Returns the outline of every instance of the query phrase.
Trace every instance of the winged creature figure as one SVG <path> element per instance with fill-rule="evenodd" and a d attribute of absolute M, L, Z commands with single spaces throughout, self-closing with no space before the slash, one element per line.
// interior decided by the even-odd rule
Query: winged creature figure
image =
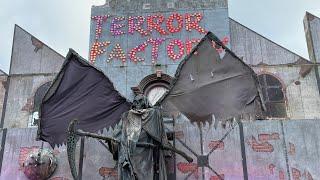
<path fill-rule="evenodd" d="M 200 123 L 213 121 L 218 122 L 245 115 L 254 118 L 261 108 L 261 102 L 259 86 L 256 75 L 252 69 L 220 42 L 218 38 L 209 32 L 191 52 L 178 66 L 174 79 L 169 91 L 152 107 L 145 96 L 139 94 L 132 103 L 122 96 L 114 87 L 109 78 L 105 76 L 103 72 L 89 63 L 72 50 L 68 54 L 64 64 L 43 99 L 40 111 L 40 119 L 38 127 L 38 139 L 48 142 L 52 146 L 67 143 L 69 163 L 73 177 L 78 179 L 74 158 L 75 145 L 80 136 L 88 136 L 106 141 L 113 156 L 118 162 L 119 179 L 166 179 L 164 155 L 168 150 L 178 153 L 192 163 L 192 158 L 175 148 L 168 142 L 161 116 L 170 116 L 178 111 L 192 122 Z M 113 136 L 107 137 L 95 133 L 101 129 L 113 127 Z M 223 57 L 216 51 L 217 47 L 224 50 Z"/>

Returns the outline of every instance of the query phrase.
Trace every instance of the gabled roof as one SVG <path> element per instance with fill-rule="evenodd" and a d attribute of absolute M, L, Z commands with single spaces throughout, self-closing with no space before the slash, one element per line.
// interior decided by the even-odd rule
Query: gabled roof
<path fill-rule="evenodd" d="M 65 57 L 47 45 L 19 26 L 15 24 L 14 32 L 14 36 L 13 40 L 10 67 L 10 74 L 26 74 L 57 73 L 59 70 L 65 58 Z"/>
<path fill-rule="evenodd" d="M 0 76 L 8 76 L 8 74 L 2 70 L 0 68 Z"/>
<path fill-rule="evenodd" d="M 307 11 L 306 13 L 306 17 L 308 21 L 312 21 L 312 20 L 316 19 L 320 20 L 320 18 L 314 15 Z"/>
<path fill-rule="evenodd" d="M 307 59 L 288 49 L 284 47 L 262 35 L 251 29 L 236 21 L 229 17 L 232 50 L 239 56 L 244 58 L 243 60 L 247 63 L 253 65 L 264 64 L 268 65 L 291 64 L 296 62 L 300 59 L 305 61 L 309 61 Z M 277 53 L 273 52 L 277 51 Z"/>

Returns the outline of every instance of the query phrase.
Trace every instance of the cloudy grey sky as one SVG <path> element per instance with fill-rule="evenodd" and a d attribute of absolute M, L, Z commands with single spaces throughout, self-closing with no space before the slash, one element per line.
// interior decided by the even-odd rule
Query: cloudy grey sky
<path fill-rule="evenodd" d="M 0 0 L 0 68 L 6 72 L 10 71 L 9 70 L 14 24 L 17 24 L 54 49 L 63 55 L 65 55 L 70 47 L 79 52 L 83 57 L 87 57 L 89 44 L 89 31 L 90 13 L 91 5 L 99 5 L 104 4 L 104 0 L 8 0 Z M 303 26 L 303 18 L 307 10 L 320 18 L 320 0 L 229 0 L 229 16 L 235 20 L 268 38 L 285 47 L 308 59 L 308 55 L 306 45 Z"/>

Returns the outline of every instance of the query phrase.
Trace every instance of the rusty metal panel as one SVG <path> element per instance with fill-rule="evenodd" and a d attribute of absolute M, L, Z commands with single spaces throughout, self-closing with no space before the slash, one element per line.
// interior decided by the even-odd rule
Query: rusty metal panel
<path fill-rule="evenodd" d="M 20 27 L 16 25 L 15 28 L 13 44 L 11 64 L 10 71 L 10 75 L 15 74 L 23 74 L 46 73 L 57 73 L 59 70 L 65 58 L 50 48 L 42 42 L 24 30 Z"/>
<path fill-rule="evenodd" d="M 22 170 L 23 162 L 27 156 L 31 151 L 39 149 L 42 145 L 42 141 L 35 141 L 37 129 L 35 128 L 25 128 L 23 129 L 8 129 L 5 142 L 4 153 L 2 164 L 1 175 L 1 179 L 14 179 L 27 180 Z M 51 179 L 59 178 L 72 179 L 69 167 L 66 150 L 66 146 L 62 145 L 60 148 L 56 147 L 53 151 L 56 156 L 58 160 L 58 164 L 57 168 L 55 172 L 51 177 Z M 80 157 L 79 156 L 80 142 L 77 146 L 76 157 Z M 44 143 L 44 148 L 50 148 L 48 144 Z M 77 159 L 77 165 L 79 162 L 78 158 Z"/>
<path fill-rule="evenodd" d="M 319 131 L 320 127 L 319 120 L 300 120 L 298 121 L 283 121 L 284 132 L 286 141 L 286 147 L 288 154 L 288 165 L 290 173 L 291 179 L 320 179 L 320 170 L 319 172 L 320 164 L 320 151 L 319 147 L 320 143 L 320 138 Z"/>
<path fill-rule="evenodd" d="M 270 65 L 283 64 L 293 63 L 300 59 L 305 59 L 292 52 L 264 37 L 250 29 L 231 19 L 230 20 L 230 31 L 232 44 L 231 45 L 231 49 L 240 57 L 247 63 L 253 65 L 262 64 L 262 63 Z"/>
<path fill-rule="evenodd" d="M 266 121 L 244 122 L 244 140 L 246 152 L 247 166 L 249 179 L 288 179 L 287 167 L 286 160 L 286 153 L 284 143 L 284 135 L 283 137 L 281 122 L 274 120 L 272 121 Z"/>
<path fill-rule="evenodd" d="M 242 159 L 240 145 L 239 130 L 237 126 L 233 129 L 227 126 L 225 129 L 220 126 L 216 129 L 208 122 L 204 124 L 202 123 L 196 124 L 198 123 L 191 124 L 186 118 L 181 115 L 176 121 L 175 128 L 175 132 L 176 138 L 175 142 L 176 147 L 184 151 L 194 159 L 194 162 L 189 164 L 183 158 L 176 154 L 176 179 L 219 179 L 218 175 L 223 178 L 228 179 L 243 179 Z M 222 139 L 226 134 L 226 138 L 222 140 Z"/>
<path fill-rule="evenodd" d="M 33 97 L 37 89 L 43 84 L 52 80 L 55 77 L 52 75 L 35 75 L 31 76 L 11 76 L 10 79 L 10 85 L 9 85 L 7 101 L 6 108 L 4 123 L 4 128 L 24 128 L 28 126 L 28 122 L 31 114 L 33 110 Z"/>

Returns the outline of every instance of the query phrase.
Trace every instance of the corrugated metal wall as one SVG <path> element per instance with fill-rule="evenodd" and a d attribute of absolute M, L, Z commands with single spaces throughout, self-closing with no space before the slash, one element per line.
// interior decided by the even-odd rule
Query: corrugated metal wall
<path fill-rule="evenodd" d="M 208 159 L 210 167 L 227 180 L 232 179 L 243 179 L 243 172 L 244 165 L 249 179 L 278 179 L 282 180 L 287 179 L 320 179 L 320 148 L 319 120 L 308 120 L 278 121 L 267 121 L 243 122 L 243 133 L 244 139 L 241 141 L 239 127 L 237 125 L 218 147 L 217 149 L 210 154 Z M 202 168 L 196 168 L 200 163 L 192 152 L 199 155 L 207 155 L 210 151 L 224 135 L 228 131 L 230 127 L 224 129 L 219 126 L 216 130 L 208 125 L 202 127 L 202 132 L 203 142 L 200 141 L 200 135 L 196 134 L 191 134 L 187 131 L 195 132 L 192 128 L 199 132 L 200 127 L 179 121 L 176 126 L 176 134 L 179 140 L 176 140 L 176 146 L 194 158 L 194 163 L 189 164 L 178 155 L 176 157 L 176 162 L 175 167 L 177 179 L 211 179 L 217 179 L 217 176 L 208 167 Z M 4 150 L 1 173 L 1 179 L 26 179 L 21 169 L 21 164 L 23 159 L 28 152 L 34 148 L 40 148 L 41 142 L 34 141 L 36 133 L 36 129 L 30 128 L 26 129 L 9 129 L 6 134 Z M 84 146 L 82 177 L 84 179 L 101 179 L 105 176 L 106 179 L 116 179 L 116 174 L 115 163 L 107 149 L 99 142 L 93 139 L 85 139 Z M 58 158 L 58 168 L 51 179 L 59 178 L 72 179 L 69 168 L 66 155 L 66 148 L 63 146 L 54 150 Z M 80 142 L 78 143 L 76 158 L 80 156 Z M 241 153 L 241 143 L 245 148 L 245 153 Z M 247 163 L 243 164 L 242 157 L 245 157 Z M 201 147 L 203 147 L 203 152 L 201 152 Z M 49 147 L 46 143 L 44 146 Z"/>

